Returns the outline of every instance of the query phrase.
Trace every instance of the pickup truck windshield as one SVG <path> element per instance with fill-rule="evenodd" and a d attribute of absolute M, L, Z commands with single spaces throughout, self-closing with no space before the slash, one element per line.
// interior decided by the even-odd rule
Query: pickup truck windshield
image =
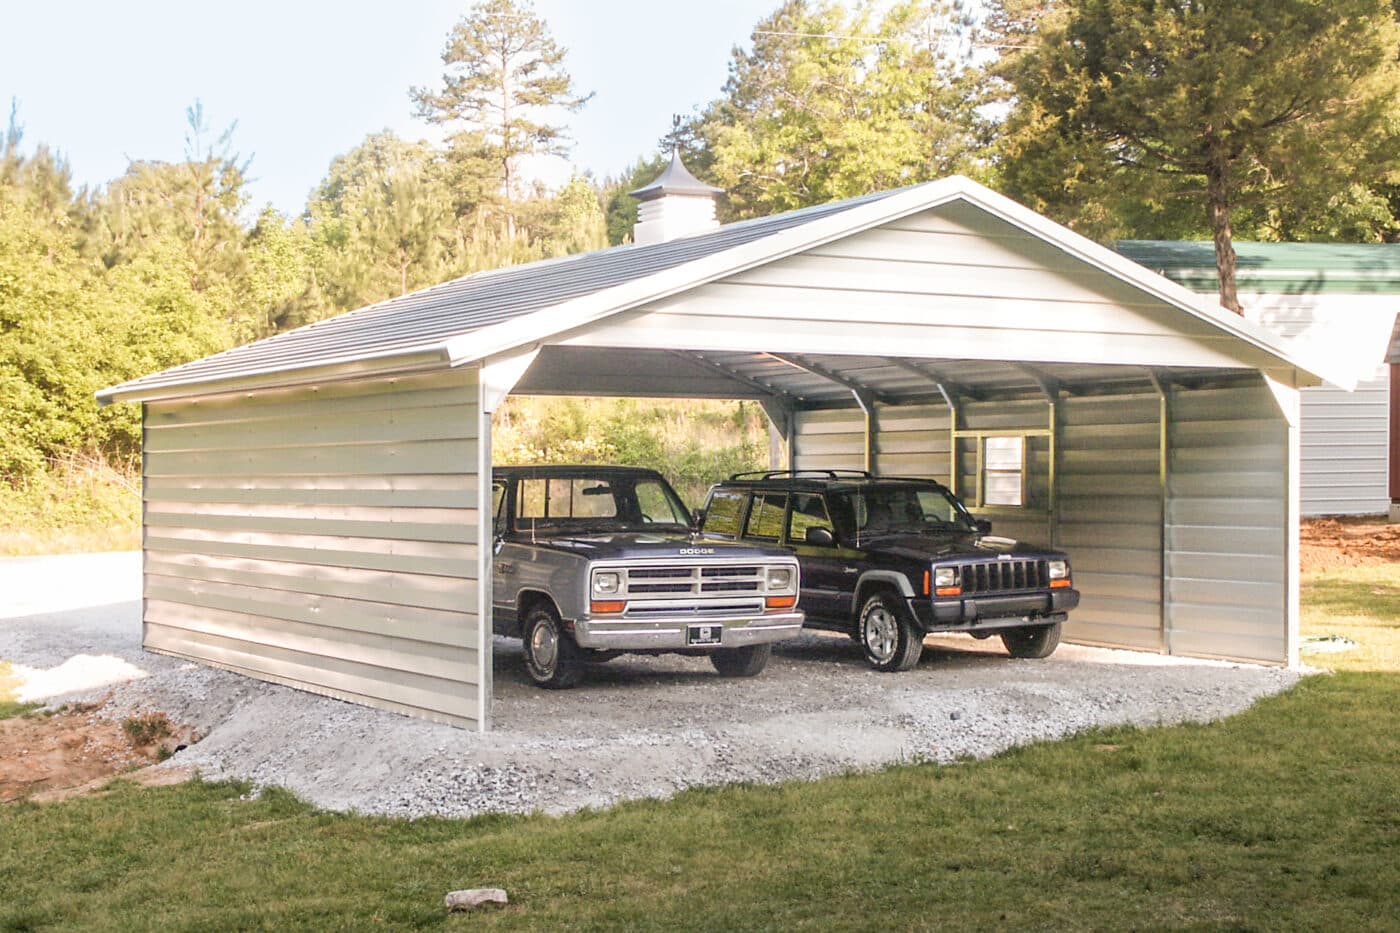
<path fill-rule="evenodd" d="M 870 487 L 836 495 L 836 518 L 844 526 L 843 531 L 852 536 L 900 533 L 924 533 L 935 531 L 974 532 L 971 521 L 957 501 L 947 490 L 937 486 L 890 485 Z"/>
<path fill-rule="evenodd" d="M 608 531 L 650 528 L 659 525 L 689 527 L 689 516 L 683 504 L 671 488 L 661 478 L 600 473 L 596 475 L 521 478 L 517 492 L 516 527 L 520 530 L 547 525 L 572 529 Z"/>

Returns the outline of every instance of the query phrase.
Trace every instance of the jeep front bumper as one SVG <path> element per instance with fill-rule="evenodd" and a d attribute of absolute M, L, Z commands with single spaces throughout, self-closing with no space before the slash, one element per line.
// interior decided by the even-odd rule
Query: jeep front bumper
<path fill-rule="evenodd" d="M 712 650 L 718 648 L 742 647 L 779 641 L 796 636 L 802 628 L 805 615 L 800 611 L 770 613 L 757 617 L 730 618 L 692 615 L 640 620 L 621 617 L 595 617 L 580 619 L 573 623 L 573 635 L 581 648 L 624 651 L 665 650 Z M 688 629 L 693 625 L 719 626 L 723 629 L 720 644 L 700 645 L 688 644 Z"/>
<path fill-rule="evenodd" d="M 925 631 L 960 631 L 1012 627 L 1028 620 L 1056 621 L 1042 617 L 1061 616 L 1079 605 L 1080 595 L 1076 589 L 1068 588 L 1041 592 L 1001 595 L 991 594 L 931 600 L 911 600 L 915 614 Z"/>

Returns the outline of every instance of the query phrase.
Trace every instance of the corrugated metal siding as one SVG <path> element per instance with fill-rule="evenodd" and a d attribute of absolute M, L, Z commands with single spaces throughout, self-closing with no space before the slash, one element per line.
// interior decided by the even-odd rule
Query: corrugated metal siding
<path fill-rule="evenodd" d="M 1066 638 L 1076 642 L 1153 650 L 1162 650 L 1161 601 L 1161 552 L 1160 415 L 1159 396 L 1152 394 L 1062 400 L 1061 415 L 1057 544 L 1070 553 L 1073 562 L 1075 583 L 1083 599 L 1064 630 Z"/>
<path fill-rule="evenodd" d="M 1287 425 L 1263 381 L 1252 387 L 1173 392 L 1171 404 L 1167 559 L 1168 643 L 1172 653 L 1287 664 L 1286 537 L 1287 507 Z"/>
<path fill-rule="evenodd" d="M 477 396 L 474 370 L 432 376 L 353 383 L 145 406 L 144 644 L 148 649 L 191 658 L 326 695 L 466 726 L 479 722 L 476 687 L 481 675 L 477 646 Z"/>
<path fill-rule="evenodd" d="M 1305 516 L 1340 514 L 1378 514 L 1388 511 L 1388 468 L 1390 453 L 1389 422 L 1389 375 L 1361 382 L 1353 393 L 1327 385 L 1302 390 L 1301 456 L 1302 512 Z"/>
<path fill-rule="evenodd" d="M 949 419 L 947 406 L 932 405 L 887 406 L 877 406 L 876 471 L 879 475 L 928 477 L 946 483 L 948 479 L 950 451 Z"/>
<path fill-rule="evenodd" d="M 845 410 L 799 411 L 795 418 L 796 452 L 794 468 L 800 470 L 816 470 L 835 469 L 858 470 L 864 469 L 864 414 L 856 409 Z"/>

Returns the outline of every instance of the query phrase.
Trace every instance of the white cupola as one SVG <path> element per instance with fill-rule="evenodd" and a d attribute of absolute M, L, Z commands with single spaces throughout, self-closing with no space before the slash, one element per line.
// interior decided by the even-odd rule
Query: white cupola
<path fill-rule="evenodd" d="M 633 240 L 638 245 L 652 244 L 697 234 L 717 228 L 719 224 L 715 216 L 715 198 L 723 189 L 708 185 L 695 178 L 682 162 L 678 149 L 673 149 L 670 165 L 650 184 L 629 193 L 639 201 L 638 220 L 633 231 Z"/>

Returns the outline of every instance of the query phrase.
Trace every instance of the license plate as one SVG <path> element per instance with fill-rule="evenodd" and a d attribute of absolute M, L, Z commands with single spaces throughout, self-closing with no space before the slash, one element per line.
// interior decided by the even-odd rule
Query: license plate
<path fill-rule="evenodd" d="M 687 645 L 721 645 L 723 625 L 692 624 L 687 627 Z"/>

